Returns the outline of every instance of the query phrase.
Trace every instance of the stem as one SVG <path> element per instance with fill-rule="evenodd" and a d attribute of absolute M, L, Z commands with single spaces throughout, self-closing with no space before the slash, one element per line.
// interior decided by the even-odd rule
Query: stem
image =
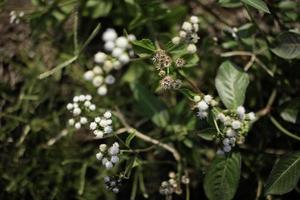
<path fill-rule="evenodd" d="M 171 153 L 176 161 L 179 162 L 181 159 L 181 157 L 179 153 L 176 149 L 169 145 L 161 142 L 142 133 L 129 125 L 126 121 L 123 115 L 117 107 L 116 108 L 116 112 L 114 113 L 116 116 L 125 127 L 127 130 L 127 132 L 134 132 L 136 137 L 137 137 L 147 142 L 154 144 L 163 148 Z"/>
<path fill-rule="evenodd" d="M 283 133 L 288 136 L 297 140 L 300 141 L 300 137 L 293 133 L 292 133 L 283 127 L 274 117 L 270 116 L 270 119 L 271 121 L 276 127 L 277 128 Z"/>
<path fill-rule="evenodd" d="M 273 89 L 272 94 L 271 94 L 269 99 L 265 107 L 265 108 L 262 109 L 256 113 L 257 118 L 258 117 L 261 117 L 267 115 L 269 112 L 270 114 L 271 107 L 275 100 L 276 99 L 277 91 L 276 89 Z"/>

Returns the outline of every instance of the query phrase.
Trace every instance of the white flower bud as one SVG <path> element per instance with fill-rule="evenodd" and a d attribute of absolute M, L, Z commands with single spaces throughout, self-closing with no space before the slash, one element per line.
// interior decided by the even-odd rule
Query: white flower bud
<path fill-rule="evenodd" d="M 116 47 L 117 48 L 114 48 L 112 52 L 112 56 L 117 58 L 121 56 L 123 54 L 124 50 L 120 48 Z"/>
<path fill-rule="evenodd" d="M 90 128 L 91 130 L 95 130 L 97 127 L 97 123 L 93 122 L 90 123 Z"/>
<path fill-rule="evenodd" d="M 85 96 L 86 100 L 90 101 L 92 98 L 92 96 L 88 94 L 88 95 Z"/>
<path fill-rule="evenodd" d="M 107 51 L 111 52 L 115 47 L 115 43 L 112 41 L 107 41 L 104 45 L 104 49 Z"/>
<path fill-rule="evenodd" d="M 107 145 L 105 144 L 101 144 L 99 147 L 99 148 L 101 152 L 105 152 L 107 149 Z"/>
<path fill-rule="evenodd" d="M 120 61 L 117 60 L 113 62 L 113 68 L 118 70 L 119 69 L 123 66 L 122 65 Z"/>
<path fill-rule="evenodd" d="M 120 37 L 118 37 L 115 42 L 117 47 L 119 47 L 123 49 L 126 49 L 128 46 L 128 41 L 126 37 L 122 36 Z"/>
<path fill-rule="evenodd" d="M 106 61 L 107 55 L 106 54 L 102 52 L 99 52 L 95 54 L 94 57 L 94 61 L 97 63 L 104 63 L 105 59 Z"/>
<path fill-rule="evenodd" d="M 93 111 L 97 108 L 96 107 L 94 104 L 91 104 L 89 107 L 90 110 Z"/>
<path fill-rule="evenodd" d="M 202 119 L 207 118 L 208 114 L 206 111 L 199 111 L 197 114 L 200 119 Z"/>
<path fill-rule="evenodd" d="M 117 156 L 112 156 L 111 158 L 111 162 L 115 164 L 115 163 L 119 162 L 119 157 Z"/>
<path fill-rule="evenodd" d="M 107 169 L 111 169 L 113 166 L 112 162 L 108 161 L 105 163 L 106 170 Z"/>
<path fill-rule="evenodd" d="M 231 149 L 231 146 L 228 145 L 223 147 L 223 151 L 227 153 L 231 151 L 232 147 Z"/>
<path fill-rule="evenodd" d="M 226 118 L 226 117 L 223 113 L 219 113 L 217 116 L 217 119 L 221 121 L 222 122 L 224 122 Z"/>
<path fill-rule="evenodd" d="M 108 119 L 112 117 L 112 115 L 110 111 L 106 111 L 104 114 L 104 117 Z"/>
<path fill-rule="evenodd" d="M 119 193 L 119 188 L 116 188 L 116 187 L 112 189 L 113 193 Z"/>
<path fill-rule="evenodd" d="M 116 39 L 117 38 L 117 34 L 115 30 L 111 28 L 107 29 L 104 33 L 103 32 L 102 39 L 107 42 L 108 41 L 112 41 Z"/>
<path fill-rule="evenodd" d="M 88 121 L 86 117 L 81 117 L 80 120 L 81 125 L 82 124 L 86 124 Z"/>
<path fill-rule="evenodd" d="M 245 108 L 243 106 L 239 106 L 236 111 L 238 115 L 244 115 L 245 113 Z"/>
<path fill-rule="evenodd" d="M 254 121 L 256 118 L 255 113 L 253 112 L 251 112 L 247 114 L 247 118 L 248 117 L 250 121 Z"/>
<path fill-rule="evenodd" d="M 97 75 L 100 74 L 104 73 L 103 72 L 102 68 L 99 66 L 95 66 L 93 69 L 93 73 Z M 105 62 L 106 62 L 106 61 L 105 60 Z"/>
<path fill-rule="evenodd" d="M 80 102 L 85 101 L 85 95 L 80 95 L 79 97 L 79 101 L 82 101 Z"/>
<path fill-rule="evenodd" d="M 108 75 L 105 79 L 105 83 L 110 85 L 115 83 L 115 79 L 114 76 L 110 75 Z"/>
<path fill-rule="evenodd" d="M 224 151 L 223 151 L 220 149 L 218 149 L 216 153 L 218 155 L 224 155 Z"/>
<path fill-rule="evenodd" d="M 228 130 L 227 128 L 226 135 L 228 137 L 234 137 L 236 134 L 236 132 L 230 128 Z"/>
<path fill-rule="evenodd" d="M 100 152 L 96 154 L 96 156 L 97 160 L 101 160 L 103 158 L 103 154 Z"/>
<path fill-rule="evenodd" d="M 136 36 L 132 34 L 129 34 L 128 36 L 128 40 L 131 41 L 135 41 L 136 40 Z"/>
<path fill-rule="evenodd" d="M 202 101 L 198 102 L 197 106 L 200 111 L 204 111 L 208 109 L 209 106 L 208 105 L 203 99 Z"/>
<path fill-rule="evenodd" d="M 107 119 L 109 120 L 106 120 L 107 125 L 111 125 L 112 124 L 112 120 L 111 119 Z"/>
<path fill-rule="evenodd" d="M 85 101 L 84 104 L 85 107 L 89 107 L 91 104 L 91 102 L 89 101 Z"/>
<path fill-rule="evenodd" d="M 103 76 L 98 76 L 94 77 L 92 82 L 95 87 L 99 87 L 101 84 L 102 86 L 102 84 L 104 80 Z"/>
<path fill-rule="evenodd" d="M 195 32 L 198 32 L 199 30 L 199 24 L 193 24 L 193 28 Z M 196 40 L 195 44 L 196 43 L 198 39 L 198 34 L 197 37 L 192 37 Z M 193 42 L 194 42 L 194 41 L 193 40 Z"/>
<path fill-rule="evenodd" d="M 73 109 L 73 104 L 72 103 L 68 103 L 66 107 L 68 111 L 69 110 Z"/>
<path fill-rule="evenodd" d="M 230 141 L 228 138 L 224 138 L 226 139 L 223 139 L 222 143 L 226 146 L 228 146 Z"/>
<path fill-rule="evenodd" d="M 108 126 L 104 127 L 104 133 L 107 133 L 108 134 L 112 132 L 112 127 L 111 126 Z"/>
<path fill-rule="evenodd" d="M 107 60 L 106 62 L 105 60 L 103 67 L 104 71 L 108 72 L 112 70 L 113 66 L 113 65 L 111 60 Z"/>
<path fill-rule="evenodd" d="M 218 105 L 217 100 L 216 102 L 213 98 L 210 103 L 211 107 L 212 105 L 213 107 Z"/>
<path fill-rule="evenodd" d="M 71 125 L 71 126 L 75 124 L 75 120 L 72 118 L 68 120 L 68 124 Z"/>
<path fill-rule="evenodd" d="M 101 118 L 100 117 L 96 117 L 95 120 L 95 122 L 99 123 L 101 120 Z"/>
<path fill-rule="evenodd" d="M 104 134 L 103 131 L 97 130 L 96 130 L 93 132 L 96 138 L 103 138 Z"/>
<path fill-rule="evenodd" d="M 185 31 L 181 31 L 180 30 L 179 35 L 181 38 L 186 38 L 187 34 Z"/>
<path fill-rule="evenodd" d="M 124 64 L 127 64 L 130 60 L 130 59 L 127 53 L 123 53 L 119 58 L 119 61 Z"/>
<path fill-rule="evenodd" d="M 78 102 L 79 101 L 79 97 L 78 96 L 74 96 L 73 98 L 73 102 Z"/>
<path fill-rule="evenodd" d="M 190 19 L 191 23 L 197 24 L 198 22 L 199 24 L 199 18 L 196 16 L 191 16 Z"/>
<path fill-rule="evenodd" d="M 119 147 L 115 145 L 113 145 L 113 146 L 109 148 L 108 153 L 111 155 L 117 155 L 119 152 Z"/>
<path fill-rule="evenodd" d="M 83 77 L 85 81 L 86 80 L 89 81 L 93 79 L 94 75 L 93 71 L 90 70 L 85 72 Z"/>
<path fill-rule="evenodd" d="M 78 122 L 77 123 L 76 122 L 74 126 L 76 129 L 80 129 L 81 128 L 81 124 Z"/>
<path fill-rule="evenodd" d="M 197 48 L 195 44 L 189 44 L 187 48 L 187 51 L 192 54 L 193 52 L 194 54 L 197 50 Z"/>
<path fill-rule="evenodd" d="M 102 86 L 97 89 L 97 93 L 101 96 L 105 96 L 107 93 L 107 87 L 104 85 Z"/>
<path fill-rule="evenodd" d="M 204 101 L 208 104 L 210 104 L 211 100 L 213 99 L 211 95 L 205 95 L 204 97 Z"/>
<path fill-rule="evenodd" d="M 81 113 L 81 109 L 80 108 L 76 108 L 73 110 L 73 114 L 76 115 L 80 115 Z"/>
<path fill-rule="evenodd" d="M 188 32 L 192 31 L 192 24 L 188 22 L 184 22 L 182 26 L 182 29 Z"/>
<path fill-rule="evenodd" d="M 172 38 L 172 43 L 176 45 L 178 45 L 180 42 L 180 37 L 176 36 L 177 37 Z"/>
<path fill-rule="evenodd" d="M 241 122 L 236 120 L 234 121 L 233 121 L 231 125 L 233 129 L 237 129 L 241 128 Z"/>

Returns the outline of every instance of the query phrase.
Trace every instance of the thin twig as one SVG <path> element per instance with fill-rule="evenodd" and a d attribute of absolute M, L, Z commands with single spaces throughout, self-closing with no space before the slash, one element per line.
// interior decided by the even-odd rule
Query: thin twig
<path fill-rule="evenodd" d="M 296 135 L 297 134 L 292 133 L 286 129 L 272 116 L 270 116 L 270 119 L 271 121 L 276 127 L 277 128 L 283 133 L 288 136 L 297 140 L 300 141 L 300 136 Z"/>
<path fill-rule="evenodd" d="M 274 103 L 275 99 L 276 99 L 277 91 L 278 90 L 274 89 L 271 94 L 267 103 L 265 107 L 256 113 L 256 115 L 258 118 L 266 115 L 269 114 L 273 103 Z"/>
<path fill-rule="evenodd" d="M 153 144 L 161 147 L 170 152 L 178 163 L 181 159 L 181 157 L 179 153 L 176 149 L 169 145 L 161 142 L 144 134 L 132 127 L 128 124 L 120 110 L 116 107 L 116 112 L 114 112 L 115 116 L 117 117 L 127 130 L 127 132 L 132 133 L 134 133 L 136 137 L 137 137 L 147 142 L 149 142 Z"/>

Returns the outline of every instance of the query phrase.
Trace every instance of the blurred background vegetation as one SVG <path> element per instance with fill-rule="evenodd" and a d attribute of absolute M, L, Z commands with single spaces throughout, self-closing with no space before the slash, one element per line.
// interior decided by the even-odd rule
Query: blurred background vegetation
<path fill-rule="evenodd" d="M 84 130 L 74 132 L 66 129 L 67 113 L 65 107 L 75 94 L 88 93 L 97 95 L 95 90 L 81 78 L 85 70 L 92 67 L 94 54 L 102 48 L 101 34 L 106 28 L 113 27 L 121 34 L 125 31 L 136 35 L 137 39 L 148 38 L 166 44 L 177 32 L 179 27 L 186 17 L 193 14 L 199 16 L 201 41 L 198 45 L 199 60 L 196 66 L 184 69 L 187 76 L 205 92 L 216 95 L 214 80 L 219 64 L 227 57 L 240 66 L 246 66 L 254 54 L 256 59 L 248 70 L 251 80 L 247 93 L 245 106 L 250 110 L 262 111 L 262 116 L 253 126 L 241 151 L 243 155 L 242 177 L 235 199 L 264 199 L 263 195 L 257 195 L 261 186 L 266 179 L 275 161 L 279 156 L 292 151 L 299 150 L 299 142 L 283 134 L 270 119 L 271 115 L 286 129 L 292 132 L 300 132 L 299 114 L 300 108 L 300 64 L 299 59 L 288 60 L 276 55 L 269 49 L 280 33 L 290 30 L 300 33 L 300 10 L 299 1 L 271 0 L 266 1 L 272 14 L 264 14 L 250 7 L 246 9 L 239 1 L 231 0 L 164 0 L 5 0 L 0 2 L 0 159 L 0 199 L 131 199 L 135 183 L 137 188 L 136 199 L 142 199 L 149 195 L 149 199 L 162 199 L 158 192 L 160 182 L 166 179 L 170 170 L 176 170 L 169 153 L 156 149 L 135 156 L 142 164 L 132 171 L 132 177 L 124 182 L 120 195 L 115 195 L 104 189 L 103 177 L 109 173 L 96 161 L 95 156 L 99 142 L 88 137 Z M 150 60 L 136 60 L 116 73 L 117 83 L 111 89 L 106 97 L 95 97 L 96 103 L 106 108 L 119 107 L 133 126 L 157 139 L 173 144 L 180 152 L 191 175 L 191 199 L 205 199 L 202 185 L 204 173 L 214 155 L 216 145 L 198 136 L 196 132 L 206 127 L 204 123 L 200 123 L 191 111 L 189 103 L 180 93 L 157 91 L 158 79 Z M 135 100 L 132 83 L 138 84 L 152 96 L 166 105 L 167 123 L 162 126 L 152 121 L 140 111 L 144 104 Z M 55 67 L 74 56 L 74 32 L 78 33 L 79 43 L 84 44 L 100 22 L 102 28 L 92 39 L 75 62 L 57 71 L 51 76 L 40 80 L 39 75 Z M 293 192 L 272 199 L 300 200 L 298 186 Z M 18 24 L 10 23 L 10 14 L 12 10 L 25 13 Z M 134 140 L 133 147 L 146 148 L 149 144 Z M 239 52 L 251 52 L 246 55 Z M 123 162 L 120 167 L 125 167 Z"/>

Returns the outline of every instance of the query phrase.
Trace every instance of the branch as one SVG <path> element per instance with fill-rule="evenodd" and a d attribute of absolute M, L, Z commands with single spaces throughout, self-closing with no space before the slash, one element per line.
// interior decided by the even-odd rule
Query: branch
<path fill-rule="evenodd" d="M 114 112 L 115 115 L 125 127 L 129 133 L 134 133 L 136 137 L 137 137 L 145 141 L 161 147 L 170 152 L 173 156 L 178 163 L 181 159 L 181 157 L 179 153 L 176 149 L 169 145 L 161 142 L 142 133 L 129 125 L 125 119 L 123 115 L 117 107 L 116 108 L 116 112 Z"/>

